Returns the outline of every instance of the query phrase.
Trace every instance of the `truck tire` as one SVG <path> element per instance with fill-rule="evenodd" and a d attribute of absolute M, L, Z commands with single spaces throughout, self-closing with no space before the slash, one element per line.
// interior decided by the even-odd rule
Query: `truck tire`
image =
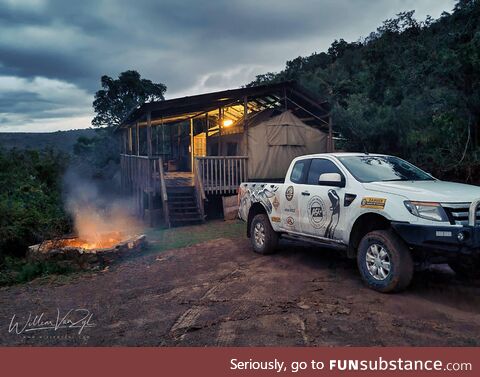
<path fill-rule="evenodd" d="M 274 253 L 278 244 L 278 234 L 274 231 L 266 214 L 257 214 L 253 219 L 251 223 L 250 234 L 252 246 L 255 252 L 260 254 L 265 255 Z"/>
<path fill-rule="evenodd" d="M 385 293 L 392 292 L 398 292 L 405 289 L 411 282 L 413 275 L 413 262 L 412 257 L 408 248 L 400 238 L 391 230 L 377 230 L 369 233 L 364 236 L 359 245 L 357 255 L 357 264 L 363 280 L 368 287 L 377 291 Z"/>

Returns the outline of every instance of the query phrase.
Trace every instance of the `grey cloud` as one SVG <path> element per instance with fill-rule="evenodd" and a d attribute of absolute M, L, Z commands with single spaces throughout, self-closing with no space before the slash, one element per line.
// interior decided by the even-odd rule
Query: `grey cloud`
<path fill-rule="evenodd" d="M 59 117 L 91 113 L 90 105 L 102 74 L 114 76 L 127 69 L 137 69 L 144 77 L 167 84 L 167 97 L 236 86 L 246 83 L 257 74 L 282 68 L 286 60 L 326 49 L 333 40 L 339 38 L 355 40 L 373 30 L 384 20 L 403 10 L 418 9 L 422 18 L 429 12 L 434 16 L 453 7 L 454 0 L 301 0 L 297 1 L 261 0 L 204 1 L 196 0 L 117 0 L 87 0 L 74 2 L 61 0 L 0 0 L 0 76 L 12 76 L 33 80 L 39 77 L 71 84 L 76 98 L 65 103 L 51 102 L 30 92 L 7 95 L 0 90 L 0 126 L 18 112 L 36 119 L 49 114 Z"/>

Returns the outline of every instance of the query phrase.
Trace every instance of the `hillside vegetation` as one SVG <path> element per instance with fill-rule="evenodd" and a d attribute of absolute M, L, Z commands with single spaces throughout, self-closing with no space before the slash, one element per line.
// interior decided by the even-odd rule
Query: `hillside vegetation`
<path fill-rule="evenodd" d="M 79 138 L 90 138 L 96 136 L 96 131 L 93 129 L 80 129 L 78 130 L 73 130 L 42 133 L 12 132 L 0 132 L 0 147 L 6 150 L 15 148 L 25 150 L 23 149 L 37 150 L 50 149 L 59 151 L 70 154 L 73 152 L 73 148 Z"/>
<path fill-rule="evenodd" d="M 387 20 L 364 40 L 350 43 L 343 40 L 335 41 L 327 51 L 288 61 L 284 70 L 278 73 L 269 73 L 258 76 L 249 86 L 284 80 L 296 80 L 311 91 L 331 103 L 335 130 L 343 138 L 336 146 L 351 151 L 364 151 L 394 154 L 408 159 L 440 178 L 459 180 L 480 184 L 479 144 L 480 140 L 480 0 L 462 0 L 457 3 L 452 13 L 444 13 L 437 21 L 429 17 L 423 21 L 416 21 L 413 11 L 399 14 L 397 18 Z"/>

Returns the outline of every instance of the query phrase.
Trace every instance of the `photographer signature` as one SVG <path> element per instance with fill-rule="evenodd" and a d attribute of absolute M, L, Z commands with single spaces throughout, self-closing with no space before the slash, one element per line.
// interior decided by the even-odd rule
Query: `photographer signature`
<path fill-rule="evenodd" d="M 57 314 L 55 319 L 48 319 L 44 312 L 43 312 L 34 316 L 30 311 L 26 321 L 16 320 L 16 314 L 13 315 L 9 326 L 9 333 L 24 334 L 37 331 L 48 330 L 52 330 L 56 331 L 62 329 L 78 329 L 79 336 L 85 328 L 95 327 L 95 325 L 92 321 L 93 314 L 87 309 L 78 308 L 68 310 L 63 316 L 59 308 L 57 308 Z"/>

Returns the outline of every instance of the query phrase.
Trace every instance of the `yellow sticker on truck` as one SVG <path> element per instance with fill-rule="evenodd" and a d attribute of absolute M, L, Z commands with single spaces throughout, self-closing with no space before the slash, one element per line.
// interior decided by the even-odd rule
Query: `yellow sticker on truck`
<path fill-rule="evenodd" d="M 368 197 L 364 197 L 361 202 L 361 208 L 378 209 L 383 210 L 385 206 L 386 202 L 386 199 L 384 198 Z"/>

